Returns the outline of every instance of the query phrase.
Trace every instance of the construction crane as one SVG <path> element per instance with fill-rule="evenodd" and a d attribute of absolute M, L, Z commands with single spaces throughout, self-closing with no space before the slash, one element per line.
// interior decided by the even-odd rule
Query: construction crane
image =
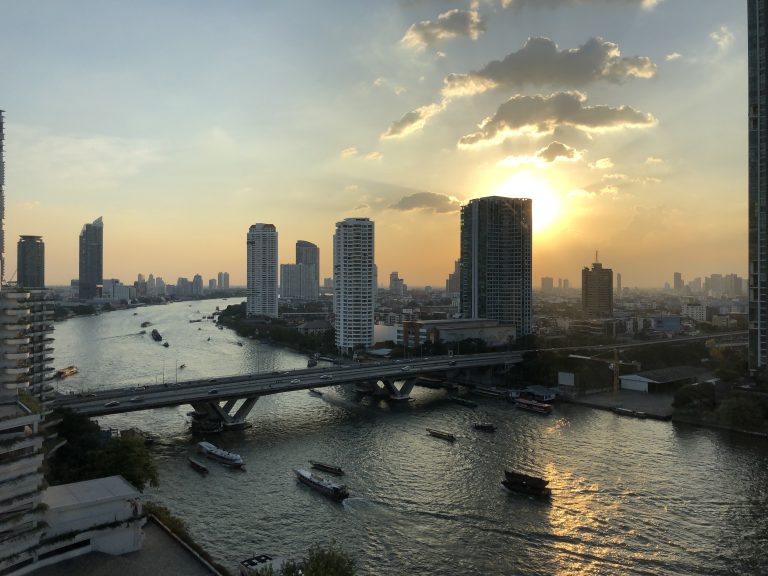
<path fill-rule="evenodd" d="M 578 359 L 591 360 L 606 363 L 613 372 L 612 385 L 613 383 L 613 391 L 618 392 L 620 388 L 620 365 L 633 365 L 637 370 L 641 370 L 641 365 L 639 361 L 626 362 L 619 360 L 619 349 L 613 349 L 613 359 L 607 359 L 599 358 L 599 356 L 606 352 L 593 356 L 589 356 L 570 354 L 568 358 L 574 358 Z"/>

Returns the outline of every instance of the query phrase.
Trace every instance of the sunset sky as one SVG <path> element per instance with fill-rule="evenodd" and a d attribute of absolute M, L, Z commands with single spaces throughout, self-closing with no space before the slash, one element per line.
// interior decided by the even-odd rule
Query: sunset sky
<path fill-rule="evenodd" d="M 245 284 L 246 231 L 253 222 L 276 224 L 281 263 L 294 262 L 294 243 L 301 238 L 320 245 L 322 277 L 331 274 L 334 223 L 349 216 L 368 216 L 376 223 L 376 259 L 381 283 L 396 269 L 410 286 L 442 286 L 459 252 L 459 206 L 472 198 L 496 194 L 534 198 L 535 227 L 533 285 L 544 275 L 580 283 L 580 268 L 593 262 L 596 249 L 604 265 L 622 273 L 624 286 L 660 286 L 679 270 L 686 280 L 715 273 L 745 273 L 747 256 L 746 0 L 423 0 L 331 2 L 284 0 L 68 0 L 0 0 L 0 108 L 6 111 L 6 242 L 8 278 L 16 270 L 16 242 L 20 234 L 41 234 L 46 244 L 46 283 L 66 284 L 78 275 L 77 243 L 82 224 L 104 217 L 104 276 L 132 283 L 138 273 L 152 273 L 173 284 L 178 276 L 212 278 L 219 271 L 230 271 L 232 284 Z"/>

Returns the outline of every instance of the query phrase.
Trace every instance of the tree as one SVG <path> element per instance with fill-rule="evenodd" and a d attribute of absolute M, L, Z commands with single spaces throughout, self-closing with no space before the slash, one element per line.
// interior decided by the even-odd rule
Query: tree
<path fill-rule="evenodd" d="M 356 576 L 355 563 L 351 556 L 338 546 L 334 540 L 326 547 L 315 544 L 310 547 L 307 557 L 298 562 L 294 561 L 288 561 L 281 568 L 279 572 L 275 572 L 272 567 L 266 567 L 259 570 L 256 574 L 260 576 Z"/>

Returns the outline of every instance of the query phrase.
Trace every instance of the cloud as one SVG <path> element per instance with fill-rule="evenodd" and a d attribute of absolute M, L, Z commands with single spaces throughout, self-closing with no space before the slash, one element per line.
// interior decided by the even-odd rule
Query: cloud
<path fill-rule="evenodd" d="M 383 154 L 377 151 L 375 151 L 366 155 L 364 159 L 372 161 L 377 161 L 383 159 Z"/>
<path fill-rule="evenodd" d="M 662 161 L 664 160 L 653 156 L 649 157 L 645 160 L 645 164 L 650 165 L 656 165 L 661 164 L 665 161 Z"/>
<path fill-rule="evenodd" d="M 421 129 L 429 118 L 443 110 L 448 102 L 444 101 L 439 103 L 423 106 L 405 114 L 397 121 L 391 124 L 387 131 L 381 135 L 381 139 L 386 139 L 403 137 Z"/>
<path fill-rule="evenodd" d="M 358 150 L 354 147 L 350 147 L 343 149 L 340 153 L 340 157 L 343 158 L 347 158 L 355 156 L 358 154 Z"/>
<path fill-rule="evenodd" d="M 609 158 L 603 158 L 598 160 L 594 163 L 589 163 L 589 167 L 593 169 L 602 170 L 608 169 L 614 167 L 613 161 Z"/>
<path fill-rule="evenodd" d="M 649 58 L 640 56 L 622 58 L 618 45 L 600 38 L 592 38 L 577 48 L 560 50 L 555 42 L 547 38 L 535 37 L 528 39 L 523 48 L 506 56 L 503 60 L 492 61 L 479 71 L 463 74 L 450 74 L 444 79 L 443 96 L 464 96 L 480 93 L 496 87 L 512 87 L 553 85 L 582 86 L 597 81 L 620 82 L 628 78 L 651 78 L 656 75 L 657 67 Z"/>
<path fill-rule="evenodd" d="M 421 21 L 410 26 L 401 40 L 404 45 L 421 50 L 442 41 L 460 37 L 466 37 L 475 40 L 485 31 L 485 22 L 476 10 L 463 11 L 456 8 L 439 15 L 436 21 Z"/>
<path fill-rule="evenodd" d="M 560 92 L 547 96 L 532 96 L 516 95 L 501 105 L 493 116 L 487 118 L 481 123 L 477 132 L 463 136 L 459 141 L 459 147 L 466 148 L 499 143 L 512 136 L 527 134 L 535 136 L 551 135 L 558 127 L 564 126 L 571 127 L 586 133 L 601 132 L 631 128 L 649 127 L 656 124 L 656 119 L 650 114 L 638 111 L 628 106 L 615 107 L 603 106 L 585 106 L 586 96 L 578 92 Z"/>
<path fill-rule="evenodd" d="M 709 35 L 712 40 L 716 43 L 720 51 L 724 51 L 728 49 L 733 42 L 734 36 L 732 32 L 725 26 L 721 26 L 719 29 L 713 32 Z"/>
<path fill-rule="evenodd" d="M 545 147 L 540 149 L 533 156 L 508 156 L 496 164 L 499 166 L 514 167 L 526 164 L 534 164 L 542 166 L 559 161 L 576 161 L 580 160 L 582 156 L 579 151 L 558 141 L 554 141 Z"/>
<path fill-rule="evenodd" d="M 509 7 L 520 8 L 529 6 L 539 8 L 555 8 L 581 5 L 612 6 L 623 4 L 629 6 L 636 6 L 648 10 L 653 9 L 664 0 L 500 0 L 502 7 Z"/>
<path fill-rule="evenodd" d="M 373 85 L 378 88 L 384 88 L 392 90 L 396 95 L 400 95 L 406 91 L 406 88 L 399 85 L 393 83 L 387 79 L 382 77 L 379 77 L 374 80 Z"/>
<path fill-rule="evenodd" d="M 417 210 L 421 209 L 431 211 L 435 213 L 444 213 L 457 212 L 460 208 L 460 203 L 456 198 L 441 194 L 430 192 L 418 192 L 402 197 L 398 202 L 390 206 L 390 208 L 404 211 Z"/>
<path fill-rule="evenodd" d="M 669 62 L 670 61 L 674 61 L 679 59 L 683 57 L 682 56 L 681 54 L 677 52 L 673 52 L 665 56 L 665 60 Z"/>

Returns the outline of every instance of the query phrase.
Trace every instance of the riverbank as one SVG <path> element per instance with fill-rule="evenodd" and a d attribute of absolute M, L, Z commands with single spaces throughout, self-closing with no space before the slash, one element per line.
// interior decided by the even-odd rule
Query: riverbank
<path fill-rule="evenodd" d="M 560 399 L 564 402 L 607 411 L 616 412 L 617 408 L 641 414 L 648 418 L 665 421 L 672 420 L 673 410 L 672 404 L 674 396 L 670 394 L 646 394 L 639 392 L 622 390 L 615 392 L 604 392 L 581 397 Z"/>

